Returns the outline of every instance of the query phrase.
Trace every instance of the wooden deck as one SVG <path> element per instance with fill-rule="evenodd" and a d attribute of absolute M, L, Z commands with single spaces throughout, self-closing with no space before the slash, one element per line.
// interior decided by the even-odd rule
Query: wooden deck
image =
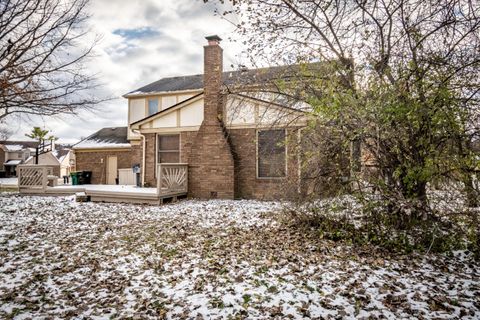
<path fill-rule="evenodd" d="M 167 200 L 176 201 L 178 197 L 186 196 L 188 191 L 188 164 L 158 164 L 157 188 L 145 188 L 128 185 L 65 185 L 51 186 L 49 180 L 51 171 L 48 166 L 36 165 L 25 165 L 19 166 L 19 190 L 21 194 L 32 195 L 59 196 L 72 195 L 76 195 L 88 201 L 101 202 L 115 202 L 158 205 Z"/>

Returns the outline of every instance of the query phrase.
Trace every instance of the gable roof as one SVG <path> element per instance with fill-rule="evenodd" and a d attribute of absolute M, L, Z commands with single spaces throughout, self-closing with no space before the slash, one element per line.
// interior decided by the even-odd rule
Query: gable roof
<path fill-rule="evenodd" d="M 114 148 L 127 148 L 131 147 L 131 146 L 127 138 L 127 127 L 106 127 L 108 128 L 103 128 L 72 146 L 72 149 L 91 149 Z"/>
<path fill-rule="evenodd" d="M 285 80 L 293 77 L 305 66 L 297 65 L 291 65 L 287 66 L 280 66 L 254 69 L 231 71 L 223 72 L 223 84 L 227 86 L 236 85 L 252 85 L 270 82 L 276 79 L 281 79 Z M 124 97 L 170 92 L 180 91 L 203 90 L 204 86 L 203 74 L 172 77 L 166 77 L 125 94 Z M 323 71 L 324 63 L 312 63 L 308 65 L 308 71 Z"/>
<path fill-rule="evenodd" d="M 188 104 L 199 97 L 203 95 L 203 92 L 200 93 L 178 103 L 167 108 L 157 112 L 151 115 L 141 119 L 135 122 L 131 123 L 131 127 L 132 126 L 146 122 L 150 120 L 168 112 L 175 108 L 178 108 L 184 105 Z"/>

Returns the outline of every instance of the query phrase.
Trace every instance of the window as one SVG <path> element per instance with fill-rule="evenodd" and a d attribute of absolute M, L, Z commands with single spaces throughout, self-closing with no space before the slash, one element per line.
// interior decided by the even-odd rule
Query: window
<path fill-rule="evenodd" d="M 278 130 L 267 130 L 258 132 L 257 160 L 258 174 L 258 178 L 272 178 L 285 177 L 286 173 L 286 158 L 285 135 L 285 130 L 282 129 Z"/>
<path fill-rule="evenodd" d="M 179 163 L 180 161 L 179 135 L 158 135 L 158 155 L 157 159 L 158 163 Z"/>
<path fill-rule="evenodd" d="M 152 115 L 153 114 L 158 112 L 158 99 L 156 98 L 152 99 L 148 99 L 148 116 Z"/>

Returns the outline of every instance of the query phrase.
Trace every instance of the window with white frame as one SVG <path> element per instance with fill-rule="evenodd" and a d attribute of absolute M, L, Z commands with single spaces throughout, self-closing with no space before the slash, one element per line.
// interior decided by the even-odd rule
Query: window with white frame
<path fill-rule="evenodd" d="M 148 116 L 149 116 L 158 112 L 159 110 L 159 106 L 158 99 L 156 98 L 150 98 L 152 99 L 148 99 Z"/>
<path fill-rule="evenodd" d="M 276 129 L 272 130 L 266 130 L 258 131 L 257 138 L 257 176 L 260 178 L 280 178 L 286 176 L 286 148 L 285 144 L 286 136 L 285 129 Z"/>
<path fill-rule="evenodd" d="M 158 148 L 157 163 L 180 163 L 180 139 L 178 134 L 174 135 L 158 135 Z"/>

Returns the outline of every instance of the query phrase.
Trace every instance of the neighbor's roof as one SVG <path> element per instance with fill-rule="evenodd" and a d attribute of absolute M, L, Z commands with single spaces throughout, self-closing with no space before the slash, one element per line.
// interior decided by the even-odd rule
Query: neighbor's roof
<path fill-rule="evenodd" d="M 34 150 L 39 143 L 36 141 L 0 141 L 0 145 L 3 146 L 4 150 L 7 151 L 20 151 L 25 149 L 34 148 Z"/>
<path fill-rule="evenodd" d="M 223 72 L 223 84 L 228 86 L 237 85 L 255 85 L 270 82 L 276 79 L 281 79 L 285 80 L 296 76 L 300 68 L 306 68 L 310 71 L 322 71 L 325 64 L 321 63 L 312 63 L 305 66 L 294 65 L 288 66 L 280 66 L 264 68 L 233 71 L 229 71 Z M 203 74 L 192 75 L 172 77 L 163 78 L 159 80 L 125 94 L 124 97 L 157 93 L 166 92 L 197 90 L 201 90 L 204 88 L 203 79 Z"/>
<path fill-rule="evenodd" d="M 88 137 L 73 145 L 72 149 L 91 149 L 114 148 L 127 148 L 131 147 L 131 146 L 127 139 L 127 127 L 112 127 L 110 128 L 105 128 L 101 129 Z"/>
<path fill-rule="evenodd" d="M 11 159 L 13 160 L 9 160 L 3 164 L 7 166 L 13 165 L 17 165 L 21 163 L 23 161 L 21 160 L 15 160 Z"/>
<path fill-rule="evenodd" d="M 57 145 L 56 143 L 55 148 L 55 149 L 52 153 L 60 162 L 62 158 L 67 155 L 70 150 L 70 149 L 69 145 L 67 148 L 65 145 Z"/>

